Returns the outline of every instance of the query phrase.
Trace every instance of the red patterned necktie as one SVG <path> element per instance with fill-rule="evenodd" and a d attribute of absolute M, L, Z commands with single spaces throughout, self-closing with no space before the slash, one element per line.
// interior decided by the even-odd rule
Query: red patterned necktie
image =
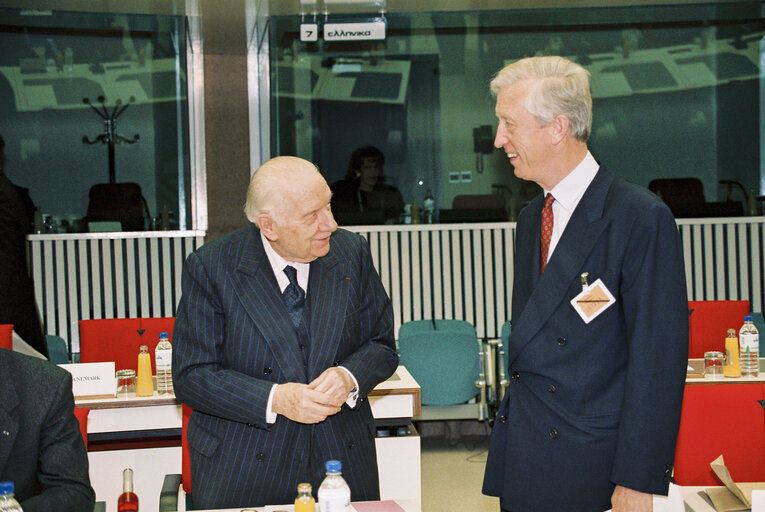
<path fill-rule="evenodd" d="M 540 275 L 544 270 L 547 263 L 549 249 L 553 227 L 553 214 L 552 205 L 555 199 L 549 192 L 545 198 L 544 206 L 542 210 L 541 225 L 541 250 Z"/>

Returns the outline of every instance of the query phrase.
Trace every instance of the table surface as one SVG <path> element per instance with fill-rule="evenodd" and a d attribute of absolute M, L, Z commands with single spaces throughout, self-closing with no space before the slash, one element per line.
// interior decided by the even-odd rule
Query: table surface
<path fill-rule="evenodd" d="M 726 377 L 723 375 L 703 375 L 704 365 L 704 359 L 691 358 L 688 362 L 689 369 L 687 373 L 686 384 L 737 384 L 748 383 L 765 382 L 765 358 L 759 358 L 760 369 L 758 377 L 747 376 L 743 377 Z"/>
<path fill-rule="evenodd" d="M 109 409 L 169 405 L 179 404 L 174 394 L 165 394 L 159 395 L 155 390 L 153 396 L 143 397 L 137 397 L 134 392 L 126 396 L 112 397 L 88 398 L 75 397 L 76 407 L 87 407 L 91 409 Z M 420 387 L 404 366 L 399 366 L 394 374 L 387 380 L 379 384 L 370 392 L 369 396 L 401 395 L 412 394 L 415 398 L 415 408 L 419 407 L 420 401 Z"/>
<path fill-rule="evenodd" d="M 421 512 L 420 506 L 413 500 L 387 500 L 376 502 L 363 502 L 351 503 L 351 512 L 399 512 L 402 510 L 405 512 Z M 294 512 L 294 505 L 277 505 L 273 506 L 257 507 L 246 508 L 212 509 L 200 512 Z M 319 508 L 317 503 L 316 510 L 318 512 Z"/>

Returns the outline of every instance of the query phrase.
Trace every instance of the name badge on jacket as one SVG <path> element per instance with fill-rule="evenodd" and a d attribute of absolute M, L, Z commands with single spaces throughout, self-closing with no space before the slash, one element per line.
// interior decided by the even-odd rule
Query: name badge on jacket
<path fill-rule="evenodd" d="M 613 304 L 616 300 L 600 278 L 593 282 L 593 283 L 583 287 L 583 291 L 571 300 L 572 305 L 585 323 L 589 323 Z"/>

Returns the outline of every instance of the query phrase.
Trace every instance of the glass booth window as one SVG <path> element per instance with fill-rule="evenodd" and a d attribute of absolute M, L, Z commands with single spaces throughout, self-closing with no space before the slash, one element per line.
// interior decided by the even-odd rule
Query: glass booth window
<path fill-rule="evenodd" d="M 39 213 L 34 232 L 137 231 L 153 229 L 190 229 L 190 175 L 185 71 L 186 35 L 183 17 L 63 12 L 0 8 L 0 130 L 5 143 L 5 173 L 15 185 L 26 188 Z"/>
<path fill-rule="evenodd" d="M 376 171 L 378 188 L 387 189 L 386 206 L 399 196 L 408 209 L 415 201 L 424 223 L 423 207 L 432 196 L 435 200 L 434 222 L 514 220 L 520 208 L 539 192 L 537 185 L 516 179 L 504 153 L 492 146 L 497 125 L 488 83 L 501 66 L 525 56 L 555 54 L 576 60 L 590 70 L 594 113 L 590 150 L 612 172 L 659 194 L 679 217 L 722 217 L 761 214 L 765 181 L 762 170 L 762 67 L 765 26 L 757 3 L 739 2 L 701 5 L 513 10 L 493 12 L 386 13 L 386 38 L 381 41 L 326 42 L 320 35 L 318 42 L 300 42 L 298 15 L 272 18 L 270 45 L 272 155 L 297 155 L 316 162 L 335 191 L 363 206 L 365 198 L 357 193 L 361 176 L 349 163 L 356 149 L 372 146 L 384 154 L 384 167 Z M 338 215 L 341 224 L 402 223 L 413 221 L 404 207 L 397 216 L 364 214 L 362 206 L 354 216 Z M 330 14 L 328 22 L 355 21 L 351 15 Z M 347 184 L 356 178 L 356 190 Z"/>

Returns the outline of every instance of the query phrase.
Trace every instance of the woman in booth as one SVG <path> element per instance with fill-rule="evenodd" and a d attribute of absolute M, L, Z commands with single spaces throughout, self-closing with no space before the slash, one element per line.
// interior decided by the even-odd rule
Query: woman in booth
<path fill-rule="evenodd" d="M 400 192 L 393 186 L 384 183 L 384 154 L 374 146 L 364 146 L 353 151 L 350 158 L 348 170 L 344 179 L 333 183 L 331 187 L 333 194 L 331 205 L 334 216 L 340 225 L 393 223 L 397 221 L 404 207 L 404 203 Z"/>

